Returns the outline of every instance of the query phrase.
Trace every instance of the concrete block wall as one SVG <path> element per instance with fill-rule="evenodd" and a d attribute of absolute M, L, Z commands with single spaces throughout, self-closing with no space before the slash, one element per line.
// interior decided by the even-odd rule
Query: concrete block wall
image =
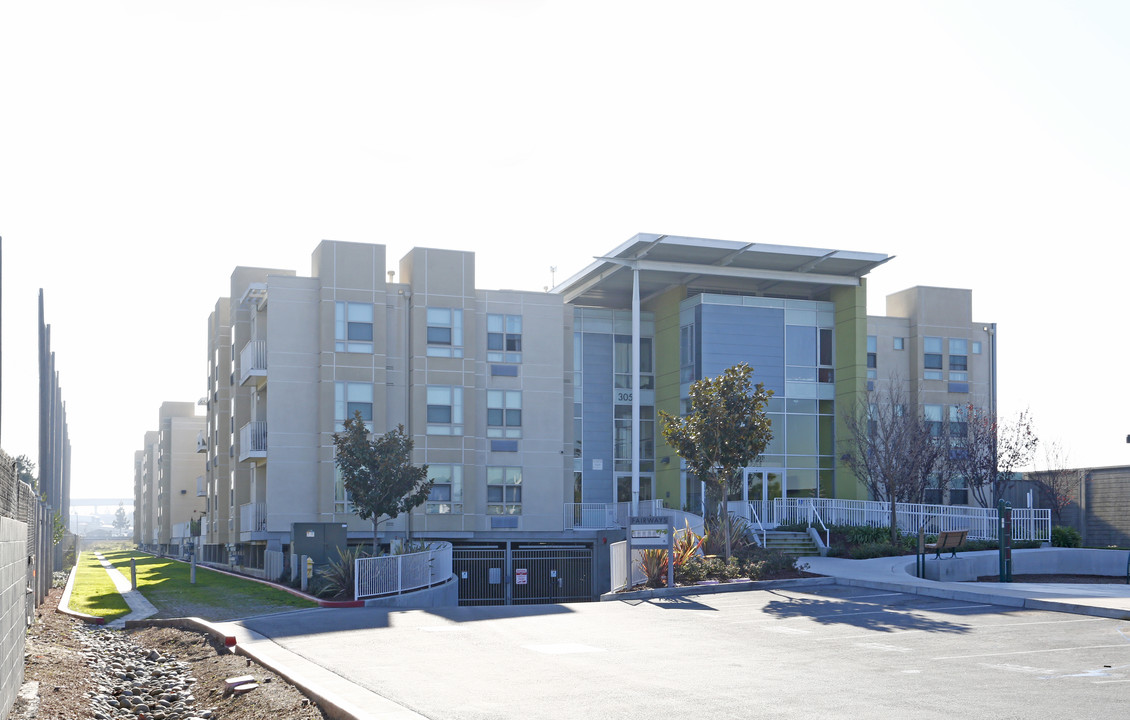
<path fill-rule="evenodd" d="M 24 653 L 27 616 L 27 524 L 7 517 L 0 517 L 0 718 L 7 717 L 24 678 Z"/>
<path fill-rule="evenodd" d="M 1124 547 L 1130 546 L 1130 467 L 1100 468 L 1087 471 L 1084 482 L 1085 504 L 1085 522 L 1082 530 L 1085 545 L 1101 547 L 1113 545 Z"/>

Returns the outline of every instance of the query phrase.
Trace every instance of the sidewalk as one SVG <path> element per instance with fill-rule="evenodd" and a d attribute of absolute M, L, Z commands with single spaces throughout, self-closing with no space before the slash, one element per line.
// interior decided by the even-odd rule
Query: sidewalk
<path fill-rule="evenodd" d="M 131 581 L 127 578 L 100 553 L 93 553 L 106 570 L 119 593 L 130 607 L 131 613 L 107 624 L 108 628 L 123 629 L 127 620 L 139 620 L 150 617 L 159 611 L 137 590 L 132 589 Z"/>
<path fill-rule="evenodd" d="M 1119 578 L 1112 578 L 1112 584 L 1007 583 L 991 582 L 940 582 L 914 577 L 915 561 L 914 555 L 860 560 L 825 557 L 804 558 L 811 572 L 835 578 L 837 584 L 866 587 L 943 598 L 1007 606 L 1130 620 L 1130 585 L 1118 584 Z M 984 551 L 967 555 L 997 555 L 996 551 Z"/>

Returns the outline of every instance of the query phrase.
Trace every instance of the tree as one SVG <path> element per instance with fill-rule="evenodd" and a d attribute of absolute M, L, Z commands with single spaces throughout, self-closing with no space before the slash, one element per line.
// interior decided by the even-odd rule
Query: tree
<path fill-rule="evenodd" d="M 38 492 L 38 479 L 35 473 L 36 465 L 27 455 L 21 454 L 15 458 L 16 471 L 18 476 L 19 481 L 26 483 L 34 490 Z"/>
<path fill-rule="evenodd" d="M 125 535 L 131 524 L 131 522 L 124 508 L 124 504 L 120 502 L 115 514 L 115 518 L 113 522 L 113 526 L 120 534 Z"/>
<path fill-rule="evenodd" d="M 841 444 L 841 460 L 866 487 L 873 498 L 890 503 L 891 544 L 898 543 L 897 503 L 922 503 L 927 487 L 936 479 L 944 490 L 948 476 L 944 471 L 945 447 L 922 416 L 912 412 L 901 389 L 902 381 L 893 376 L 879 391 L 870 391 L 865 399 L 844 413 L 843 420 L 847 431 L 845 440 Z"/>
<path fill-rule="evenodd" d="M 704 481 L 719 503 L 720 517 L 726 518 L 726 498 L 731 488 L 741 477 L 741 470 L 751 464 L 763 451 L 772 438 L 772 427 L 764 410 L 773 392 L 765 390 L 762 383 L 752 384 L 753 369 L 744 362 L 727 369 L 716 378 L 704 378 L 693 383 L 689 390 L 691 413 L 681 418 L 660 410 L 665 440 L 686 463 L 687 472 Z M 724 521 L 726 559 L 731 555 L 730 523 Z"/>
<path fill-rule="evenodd" d="M 373 526 L 373 549 L 377 548 L 379 524 L 385 520 L 396 518 L 401 512 L 407 512 L 423 503 L 432 489 L 433 483 L 427 480 L 427 465 L 415 466 L 410 462 L 414 444 L 401 425 L 378 438 L 371 436 L 359 411 L 344 423 L 344 431 L 333 435 L 336 452 L 336 463 L 355 511 L 362 519 L 371 519 Z"/>
<path fill-rule="evenodd" d="M 1027 479 L 1034 483 L 1043 501 L 1050 508 L 1054 525 L 1062 525 L 1062 512 L 1073 502 L 1083 476 L 1080 471 L 1068 468 L 1067 453 L 1058 442 L 1044 444 L 1044 469 L 1029 473 Z"/>
<path fill-rule="evenodd" d="M 1001 423 L 993 413 L 969 403 L 958 412 L 959 422 L 950 426 L 950 439 L 952 447 L 950 458 L 955 476 L 962 477 L 976 500 L 983 507 L 993 507 L 1015 480 L 1015 471 L 1029 463 L 1039 442 L 1032 425 L 1028 410 L 1021 411 L 1014 421 Z"/>

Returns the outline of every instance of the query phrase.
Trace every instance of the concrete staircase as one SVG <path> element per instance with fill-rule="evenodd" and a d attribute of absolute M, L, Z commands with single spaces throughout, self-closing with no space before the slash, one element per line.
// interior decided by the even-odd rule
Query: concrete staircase
<path fill-rule="evenodd" d="M 820 555 L 818 547 L 810 535 L 806 532 L 791 532 L 768 530 L 766 534 L 766 548 L 775 549 L 795 557 L 816 556 Z"/>

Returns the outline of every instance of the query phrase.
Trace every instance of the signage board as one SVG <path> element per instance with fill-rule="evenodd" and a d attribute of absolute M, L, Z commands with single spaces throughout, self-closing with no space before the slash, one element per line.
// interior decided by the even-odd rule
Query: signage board
<path fill-rule="evenodd" d="M 526 585 L 528 580 L 528 576 L 527 569 L 523 568 L 516 568 L 515 571 L 515 583 L 518 585 Z"/>

